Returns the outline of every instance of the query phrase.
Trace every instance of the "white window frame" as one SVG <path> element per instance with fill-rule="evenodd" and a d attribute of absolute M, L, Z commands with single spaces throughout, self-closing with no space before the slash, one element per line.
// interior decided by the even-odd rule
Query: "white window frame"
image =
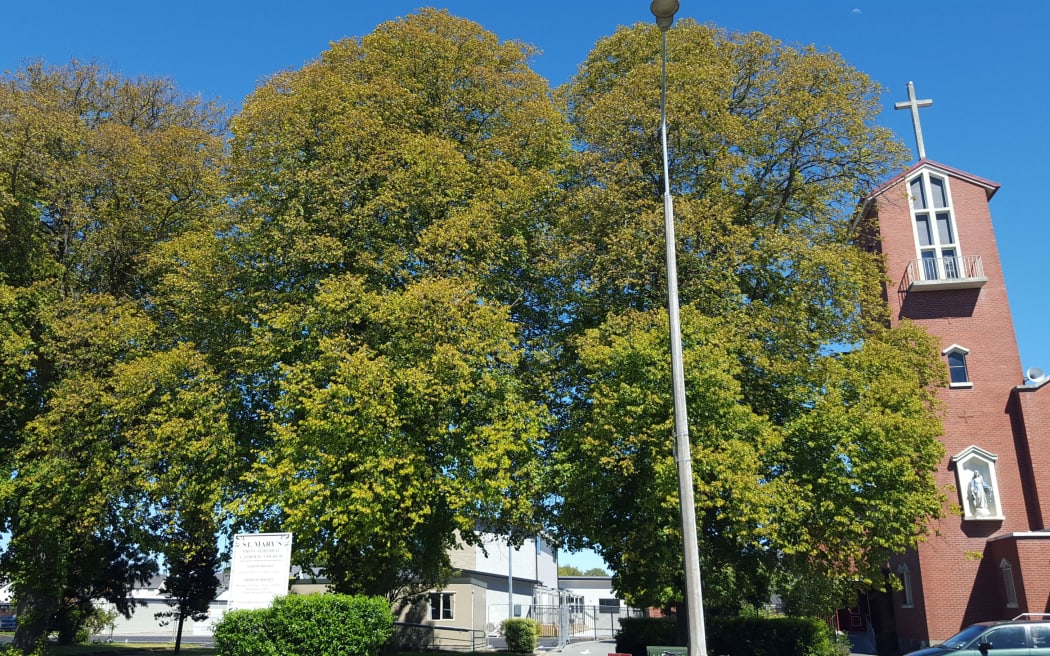
<path fill-rule="evenodd" d="M 949 374 L 949 388 L 972 388 L 973 386 L 969 371 L 968 357 L 970 350 L 957 344 L 953 345 L 941 351 L 946 358 L 953 354 L 961 356 L 963 361 L 963 368 L 966 376 L 966 380 L 957 382 L 951 380 L 951 366 L 948 362 Z"/>
<path fill-rule="evenodd" d="M 909 197 L 909 208 L 911 212 L 913 235 L 919 272 L 922 280 L 947 280 L 965 277 L 962 258 L 963 252 L 952 200 L 949 177 L 942 174 L 931 174 L 929 170 L 924 169 L 906 180 Z M 941 244 L 939 231 L 937 224 L 938 214 L 947 214 L 949 227 L 953 241 Z M 931 177 L 943 183 L 945 207 L 934 207 Z M 920 214 L 926 215 L 931 243 L 927 245 L 922 245 L 919 237 L 918 218 Z M 919 179 L 924 198 L 918 200 L 911 192 L 912 184 Z M 916 208 L 917 200 L 925 201 L 925 207 Z M 932 265 L 925 262 L 930 258 L 923 255 L 934 255 Z"/>
<path fill-rule="evenodd" d="M 430 592 L 428 599 L 428 604 L 430 608 L 430 617 L 431 621 L 451 620 L 455 619 L 455 593 L 449 592 Z"/>

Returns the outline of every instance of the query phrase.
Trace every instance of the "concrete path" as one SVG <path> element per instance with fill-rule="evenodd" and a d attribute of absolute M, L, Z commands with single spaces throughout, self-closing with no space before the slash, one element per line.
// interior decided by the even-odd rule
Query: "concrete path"
<path fill-rule="evenodd" d="M 610 639 L 608 640 L 592 641 L 572 642 L 559 649 L 557 647 L 547 650 L 551 653 L 555 653 L 564 656 L 607 656 L 616 651 L 616 645 L 615 640 Z"/>

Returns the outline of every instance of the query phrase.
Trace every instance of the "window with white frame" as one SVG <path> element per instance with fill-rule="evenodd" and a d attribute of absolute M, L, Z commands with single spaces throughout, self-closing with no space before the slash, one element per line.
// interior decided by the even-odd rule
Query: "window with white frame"
<path fill-rule="evenodd" d="M 902 585 L 902 608 L 913 608 L 913 596 L 911 574 L 908 564 L 902 564 L 897 568 L 897 573 Z"/>
<path fill-rule="evenodd" d="M 967 357 L 969 353 L 969 349 L 955 344 L 942 351 L 947 359 L 949 374 L 949 381 L 950 387 L 972 387 L 973 385 L 970 379 L 967 364 Z"/>
<path fill-rule="evenodd" d="M 454 593 L 439 592 L 429 594 L 430 616 L 432 620 L 449 620 L 454 619 Z"/>
<path fill-rule="evenodd" d="M 584 597 L 581 595 L 567 595 L 566 602 L 570 609 L 570 612 L 576 614 L 580 614 L 584 612 Z"/>
<path fill-rule="evenodd" d="M 921 261 L 921 274 L 923 280 L 943 280 L 962 277 L 960 253 L 947 178 L 941 177 L 925 169 L 908 182 L 918 255 Z"/>
<path fill-rule="evenodd" d="M 1003 559 L 1000 564 L 1000 570 L 1002 577 L 1007 608 L 1018 608 L 1018 603 L 1016 589 L 1014 581 L 1012 564 L 1008 560 Z"/>

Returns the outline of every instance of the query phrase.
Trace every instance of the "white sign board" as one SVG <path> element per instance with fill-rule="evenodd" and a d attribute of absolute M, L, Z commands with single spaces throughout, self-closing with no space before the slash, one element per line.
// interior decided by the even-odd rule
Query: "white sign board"
<path fill-rule="evenodd" d="M 288 594 L 289 587 L 292 533 L 270 533 L 266 534 L 238 534 L 234 536 L 227 610 L 265 608 L 270 606 L 274 598 Z"/>

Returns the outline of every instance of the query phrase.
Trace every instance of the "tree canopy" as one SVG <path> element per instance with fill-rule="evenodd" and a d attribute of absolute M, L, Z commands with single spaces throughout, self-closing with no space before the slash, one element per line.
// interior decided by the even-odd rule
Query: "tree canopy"
<path fill-rule="evenodd" d="M 703 572 L 713 608 L 766 600 L 770 588 L 807 574 L 836 579 L 870 576 L 887 558 L 920 540 L 925 520 L 941 513 L 932 473 L 942 454 L 933 388 L 944 381 L 933 343 L 914 327 L 887 330 L 880 261 L 851 242 L 851 218 L 859 197 L 901 162 L 901 148 L 876 121 L 878 87 L 832 53 L 789 47 L 760 34 L 733 34 L 684 20 L 669 32 L 668 97 L 671 185 L 675 197 L 686 382 Z M 665 605 L 682 599 L 680 551 L 663 257 L 662 174 L 659 137 L 660 36 L 654 27 L 636 25 L 601 41 L 560 94 L 565 100 L 576 146 L 573 173 L 558 219 L 566 315 L 571 317 L 558 370 L 566 396 L 556 441 L 557 517 L 570 542 L 595 548 L 615 570 L 615 586 L 637 605 Z"/>
<path fill-rule="evenodd" d="M 194 615 L 213 586 L 216 536 L 240 530 L 292 531 L 296 564 L 323 569 L 337 591 L 403 598 L 443 585 L 450 571 L 449 551 L 490 531 L 519 539 L 544 528 L 569 548 L 594 547 L 611 566 L 616 588 L 634 605 L 672 606 L 683 601 L 666 304 L 659 124 L 660 34 L 652 26 L 625 27 L 598 43 L 570 82 L 555 91 L 528 66 L 535 50 L 441 11 L 426 9 L 335 44 L 298 70 L 278 72 L 259 86 L 227 125 L 220 107 L 179 94 L 171 81 L 124 78 L 93 64 L 33 65 L 0 79 L 0 458 L 0 518 L 9 537 L 0 566 L 17 591 L 20 648 L 88 613 L 92 599 L 108 599 L 130 613 L 129 589 L 164 564 L 177 619 Z M 851 221 L 857 200 L 902 162 L 903 150 L 876 121 L 878 87 L 831 52 L 785 45 L 760 34 L 732 34 L 683 19 L 669 32 L 668 107 L 687 394 L 705 588 L 716 611 L 794 591 L 799 581 L 844 582 L 870 577 L 890 556 L 914 545 L 943 505 L 931 475 L 942 455 L 934 392 L 946 374 L 931 339 L 913 325 L 888 328 L 880 260 L 854 244 Z"/>
<path fill-rule="evenodd" d="M 482 530 L 522 535 L 540 528 L 540 451 L 547 422 L 545 407 L 527 390 L 522 373 L 543 308 L 531 283 L 543 252 L 545 212 L 558 183 L 552 169 L 567 145 L 567 127 L 542 80 L 526 64 L 533 50 L 517 42 L 503 42 L 473 23 L 430 9 L 412 16 L 383 24 L 365 38 L 340 41 L 303 69 L 276 75 L 254 93 L 233 123 L 230 181 L 236 204 L 238 268 L 252 326 L 245 342 L 246 381 L 271 392 L 252 400 L 266 438 L 249 478 L 255 493 L 238 507 L 245 521 L 295 531 L 297 557 L 324 570 L 339 592 L 404 595 L 442 583 L 449 567 L 448 553 L 461 539 L 473 545 Z"/>
<path fill-rule="evenodd" d="M 178 526 L 183 503 L 200 504 L 214 525 L 224 475 L 218 459 L 227 437 L 223 389 L 205 361 L 183 334 L 167 332 L 154 304 L 159 274 L 151 258 L 161 246 L 200 225 L 221 202 L 219 166 L 223 154 L 221 110 L 197 99 L 180 97 L 171 82 L 151 79 L 129 80 L 92 64 L 73 63 L 62 68 L 36 63 L 0 81 L 0 333 L 5 337 L 0 383 L 1 459 L 7 469 L 0 489 L 3 529 L 10 535 L 0 565 L 14 586 L 19 622 L 15 643 L 26 650 L 52 629 L 69 641 L 97 598 L 112 601 L 121 612 L 131 613 L 130 587 L 157 572 L 155 553 L 165 541 L 165 527 Z"/>

